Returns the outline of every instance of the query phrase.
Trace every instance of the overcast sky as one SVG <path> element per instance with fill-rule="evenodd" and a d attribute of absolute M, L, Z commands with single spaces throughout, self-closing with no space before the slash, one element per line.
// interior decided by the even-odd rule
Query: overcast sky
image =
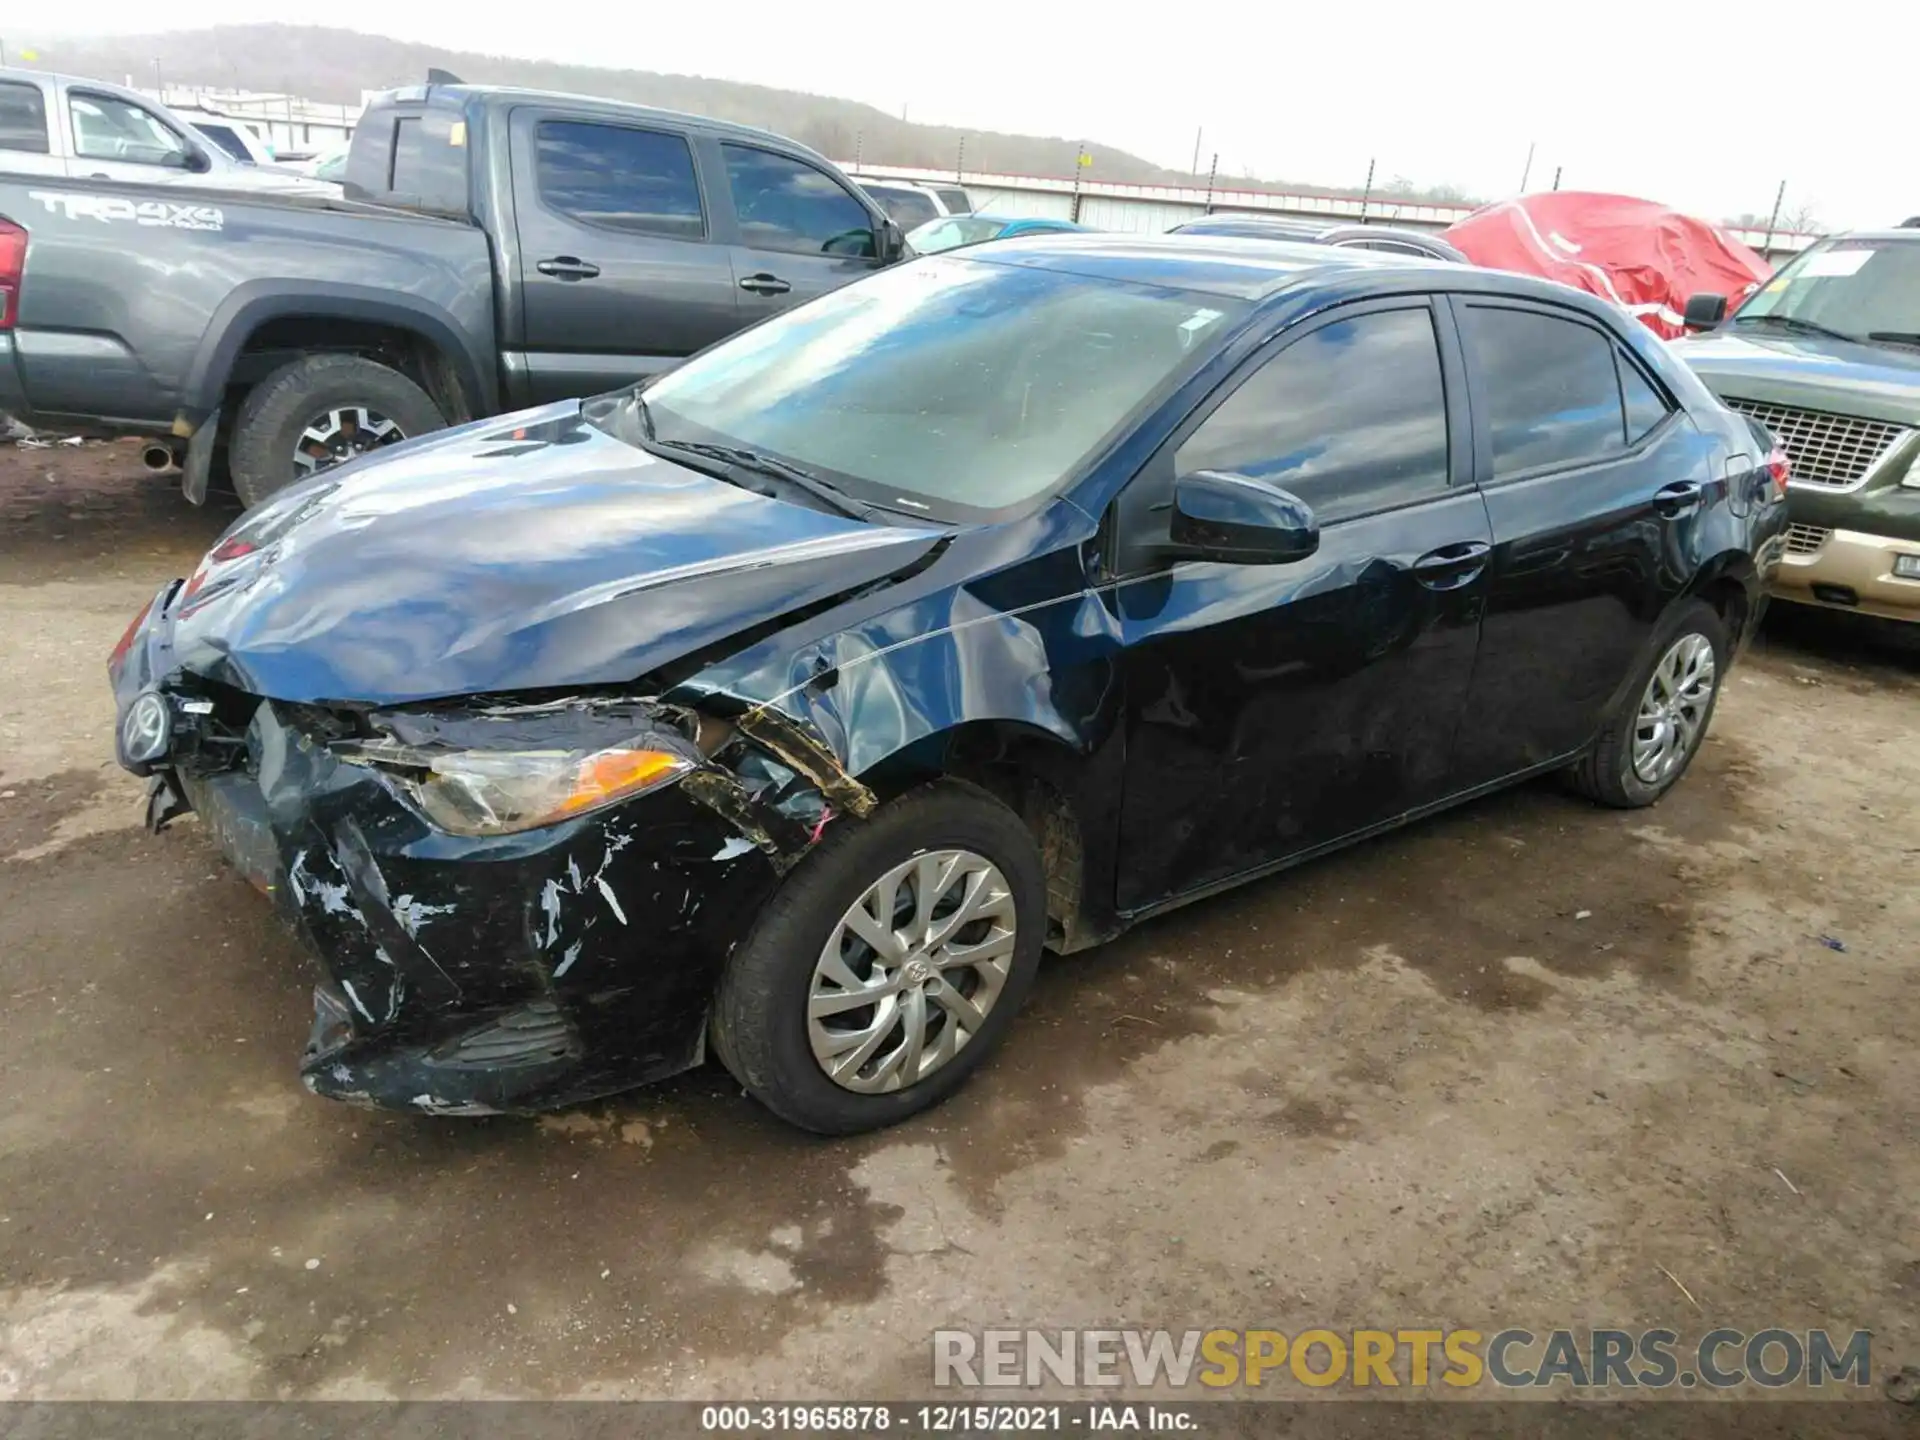
<path fill-rule="evenodd" d="M 410 5 L 401 0 L 283 0 L 266 7 L 244 0 L 93 0 L 59 27 L 125 33 L 264 19 L 347 27 L 455 48 L 742 80 L 859 99 L 924 122 L 1103 140 L 1173 167 L 1191 165 L 1196 129 L 1203 129 L 1201 170 L 1217 150 L 1222 172 L 1358 187 L 1376 156 L 1378 184 L 1402 175 L 1424 184 L 1450 183 L 1493 199 L 1516 193 L 1534 143 L 1530 188 L 1547 188 L 1560 167 L 1564 186 L 1654 197 L 1718 220 L 1746 210 L 1766 214 L 1783 179 L 1788 213 L 1807 205 L 1830 227 L 1893 223 L 1920 210 L 1920 164 L 1912 155 L 1920 9 L 1914 0 L 1629 1 L 1626 5 L 1382 0 L 1296 5 L 1219 0 L 1114 5 L 968 0 L 966 4 L 827 6 L 760 0 L 541 7 L 490 0 L 469 5 Z"/>

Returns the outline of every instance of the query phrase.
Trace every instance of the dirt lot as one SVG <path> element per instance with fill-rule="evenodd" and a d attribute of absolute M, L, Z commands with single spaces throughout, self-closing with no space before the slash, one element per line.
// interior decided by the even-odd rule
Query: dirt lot
<path fill-rule="evenodd" d="M 138 784 L 113 767 L 105 652 L 159 581 L 188 570 L 228 516 L 190 511 L 123 446 L 0 453 L 0 1397 L 905 1395 L 927 1387 L 930 1331 L 940 1325 L 1458 1325 L 1872 1328 L 1876 1377 L 1920 1360 L 1920 885 L 1920 661 L 1821 625 L 1776 626 L 1730 682 L 1709 747 L 1681 789 L 1653 812 L 1614 815 L 1535 785 L 1164 920 L 1106 949 L 1050 965 L 1008 1047 L 955 1104 L 877 1138 L 825 1144 L 782 1129 L 714 1072 L 541 1121 L 439 1121 L 371 1115 L 308 1098 L 293 1076 L 310 1009 L 300 955 L 190 822 L 152 839 L 136 828 Z"/>

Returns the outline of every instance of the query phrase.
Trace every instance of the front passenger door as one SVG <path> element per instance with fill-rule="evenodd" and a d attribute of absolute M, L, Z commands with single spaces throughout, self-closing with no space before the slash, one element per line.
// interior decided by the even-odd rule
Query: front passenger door
<path fill-rule="evenodd" d="M 1440 799 L 1452 789 L 1451 750 L 1473 667 L 1491 536 L 1483 503 L 1472 487 L 1463 381 L 1451 349 L 1444 363 L 1433 308 L 1423 296 L 1345 307 L 1283 336 L 1172 440 L 1121 495 L 1115 515 L 1120 569 L 1140 571 L 1115 594 L 1125 641 L 1127 731 L 1117 906 L 1128 913 L 1306 853 Z M 1313 557 L 1289 564 L 1151 563 L 1167 532 L 1175 475 L 1217 469 L 1259 478 L 1289 490 L 1314 509 L 1322 538 Z"/>
<path fill-rule="evenodd" d="M 719 144 L 738 230 L 734 254 L 735 279 L 741 291 L 743 325 L 819 296 L 874 271 L 880 264 L 875 218 L 844 186 L 825 171 L 796 158 L 745 144 L 725 142 Z"/>

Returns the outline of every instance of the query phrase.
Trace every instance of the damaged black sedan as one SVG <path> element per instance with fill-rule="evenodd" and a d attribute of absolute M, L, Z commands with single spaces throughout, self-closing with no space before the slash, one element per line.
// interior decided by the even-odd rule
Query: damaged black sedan
<path fill-rule="evenodd" d="M 294 486 L 245 518 L 135 619 L 112 656 L 121 762 L 149 779 L 154 827 L 190 810 L 301 936 L 322 970 L 303 1078 L 320 1095 L 436 1114 L 524 1111 L 588 1099 L 718 1058 L 774 1112 L 823 1133 L 887 1125 L 950 1094 L 1006 1033 L 1044 950 L 1076 951 L 1152 914 L 1528 776 L 1561 769 L 1603 803 L 1651 804 L 1697 753 L 1727 668 L 1754 626 L 1783 523 L 1781 458 L 1624 315 L 1586 296 L 1525 278 L 1321 248 L 1084 236 L 1020 240 L 884 272 L 742 333 L 643 388 L 440 432 Z"/>

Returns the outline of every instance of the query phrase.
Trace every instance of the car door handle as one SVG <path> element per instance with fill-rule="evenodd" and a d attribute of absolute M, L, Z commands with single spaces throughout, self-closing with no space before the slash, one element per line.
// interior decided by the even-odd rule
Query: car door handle
<path fill-rule="evenodd" d="M 1484 569 L 1492 547 L 1484 542 L 1472 541 L 1455 543 L 1437 548 L 1419 557 L 1411 567 L 1419 583 L 1433 590 L 1451 590 L 1470 584 Z"/>
<path fill-rule="evenodd" d="M 1678 482 L 1666 486 L 1655 493 L 1652 503 L 1655 510 L 1662 515 L 1671 517 L 1690 512 L 1701 504 L 1702 486 L 1696 482 Z"/>
<path fill-rule="evenodd" d="M 538 262 L 535 268 L 539 273 L 567 281 L 574 281 L 595 278 L 601 273 L 598 266 L 573 256 L 563 255 Z"/>
<path fill-rule="evenodd" d="M 741 289 L 764 295 L 775 295 L 788 293 L 792 289 L 790 283 L 768 273 L 762 272 L 741 278 L 738 282 Z"/>

